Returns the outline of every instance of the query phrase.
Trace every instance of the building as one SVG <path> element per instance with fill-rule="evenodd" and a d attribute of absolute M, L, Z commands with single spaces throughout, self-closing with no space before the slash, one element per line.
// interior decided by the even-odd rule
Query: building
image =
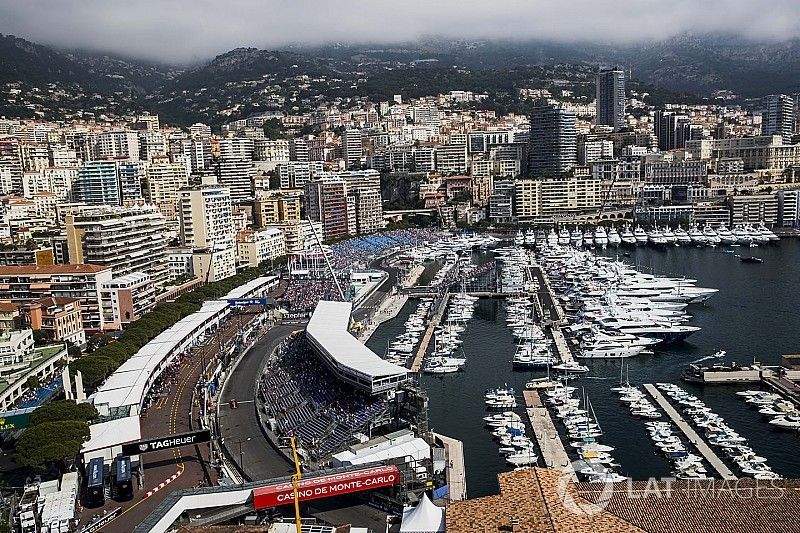
<path fill-rule="evenodd" d="M 349 201 L 353 205 L 354 220 L 350 222 L 350 226 L 355 222 L 355 234 L 364 235 L 376 232 L 383 227 L 383 217 L 382 200 L 380 186 L 380 173 L 374 170 L 341 172 L 337 175 L 346 182 Z"/>
<path fill-rule="evenodd" d="M 687 141 L 701 139 L 702 137 L 702 126 L 697 126 L 691 125 L 688 115 L 678 113 L 673 111 L 657 110 L 654 115 L 654 124 L 655 134 L 657 138 L 659 151 L 667 151 L 685 147 Z"/>
<path fill-rule="evenodd" d="M 463 174 L 467 172 L 468 165 L 467 162 L 467 149 L 466 144 L 449 144 L 447 145 L 437 145 L 435 149 L 435 170 L 442 174 Z"/>
<path fill-rule="evenodd" d="M 325 240 L 340 238 L 350 234 L 351 228 L 349 224 L 353 205 L 348 209 L 347 183 L 339 177 L 326 176 L 326 177 L 313 180 L 305 185 L 306 211 L 307 217 L 312 221 L 323 222 L 323 236 Z"/>
<path fill-rule="evenodd" d="M 600 70 L 596 79 L 596 106 L 597 112 L 596 125 L 612 126 L 616 133 L 624 128 L 626 123 L 625 104 L 626 100 L 625 81 L 625 75 L 623 70 L 617 67 L 616 68 Z"/>
<path fill-rule="evenodd" d="M 78 202 L 94 205 L 120 206 L 122 200 L 117 169 L 117 163 L 113 161 L 86 161 L 78 170 L 75 182 L 73 184 L 73 199 Z"/>
<path fill-rule="evenodd" d="M 289 255 L 299 254 L 307 250 L 317 247 L 318 243 L 318 238 L 320 243 L 323 238 L 323 223 L 316 221 L 290 221 L 273 224 L 266 226 L 266 229 L 274 229 L 279 230 L 284 234 L 286 254 Z"/>
<path fill-rule="evenodd" d="M 197 277 L 207 283 L 212 283 L 232 276 L 236 274 L 236 249 L 234 245 L 229 248 L 217 251 L 209 249 L 194 249 L 192 255 L 192 267 L 191 272 Z"/>
<path fill-rule="evenodd" d="M 171 163 L 167 158 L 156 158 L 148 167 L 146 173 L 146 196 L 148 201 L 157 206 L 167 220 L 175 220 L 178 197 L 178 191 L 188 184 L 188 174 L 186 166 L 182 163 Z"/>
<path fill-rule="evenodd" d="M 37 265 L 42 266 L 53 265 L 55 261 L 54 251 L 52 246 L 43 246 L 32 249 L 25 247 L 7 247 L 0 250 L 0 265 Z"/>
<path fill-rule="evenodd" d="M 136 202 L 140 202 L 144 200 L 143 188 L 145 181 L 145 171 L 143 165 L 138 162 L 119 162 L 117 167 L 120 186 L 121 204 Z"/>
<path fill-rule="evenodd" d="M 775 194 L 758 194 L 754 195 L 736 195 L 729 198 L 732 225 L 745 224 L 756 224 L 763 223 L 771 226 L 777 224 L 778 218 L 778 196 Z"/>
<path fill-rule="evenodd" d="M 795 130 L 795 104 L 794 99 L 790 96 L 782 94 L 775 94 L 766 96 L 762 100 L 762 116 L 761 131 L 762 135 L 780 135 L 784 144 L 791 144 L 793 135 Z"/>
<path fill-rule="evenodd" d="M 302 188 L 309 181 L 313 179 L 323 172 L 323 163 L 320 161 L 306 161 L 302 162 L 290 161 L 276 165 L 276 170 L 278 173 L 281 189 L 287 189 Z"/>
<path fill-rule="evenodd" d="M 100 290 L 103 284 L 112 279 L 112 268 L 105 266 L 86 264 L 76 264 L 74 265 L 58 265 L 44 266 L 26 265 L 0 266 L 0 300 L 7 300 L 20 304 L 48 297 L 64 297 L 79 300 L 83 325 L 86 330 L 93 333 L 104 330 L 104 325 L 100 301 Z"/>
<path fill-rule="evenodd" d="M 514 211 L 513 213 L 515 183 L 514 180 L 495 180 L 492 194 L 489 198 L 489 219 L 494 223 L 510 223 L 513 221 Z"/>
<path fill-rule="evenodd" d="M 88 264 L 104 266 L 112 269 L 113 277 L 120 277 L 137 272 L 148 274 L 156 288 L 162 286 L 168 276 L 168 267 L 166 263 L 166 249 L 167 241 L 164 216 L 153 206 L 140 206 L 109 208 L 101 208 L 85 211 L 78 215 L 66 215 L 66 228 L 69 262 L 73 265 Z"/>
<path fill-rule="evenodd" d="M 25 325 L 35 331 L 42 331 L 46 340 L 54 342 L 68 342 L 81 347 L 86 341 L 85 331 L 83 325 L 80 300 L 76 298 L 64 297 L 46 297 L 23 304 L 21 311 L 25 321 Z"/>
<path fill-rule="evenodd" d="M 779 204 L 779 210 L 778 225 L 784 227 L 796 227 L 800 226 L 800 189 L 794 189 L 790 190 L 782 190 L 778 192 Z"/>
<path fill-rule="evenodd" d="M 343 158 L 347 169 L 356 167 L 356 168 L 360 167 L 363 154 L 362 139 L 361 131 L 356 129 L 346 129 L 341 137 Z"/>
<path fill-rule="evenodd" d="M 253 198 L 253 183 L 255 175 L 255 167 L 252 160 L 238 159 L 231 159 L 221 158 L 216 163 L 215 169 L 218 183 L 230 189 L 231 199 L 234 203 L 239 203 Z"/>
<path fill-rule="evenodd" d="M 33 331 L 29 329 L 14 331 L 5 331 L 0 334 L 0 377 L 5 378 L 17 375 L 28 368 L 33 357 L 34 340 Z"/>
<path fill-rule="evenodd" d="M 576 114 L 553 106 L 539 105 L 534 108 L 530 118 L 530 130 L 529 171 L 531 175 L 538 177 L 551 177 L 560 176 L 568 171 L 577 164 L 576 143 Z"/>
<path fill-rule="evenodd" d="M 237 266 L 243 266 L 256 267 L 266 261 L 271 261 L 279 257 L 286 255 L 286 241 L 283 232 L 277 229 L 262 229 L 260 230 L 246 230 L 238 233 L 236 238 L 237 260 Z"/>
<path fill-rule="evenodd" d="M 751 137 L 735 137 L 719 139 L 687 140 L 686 148 L 691 154 L 693 158 L 714 159 L 732 158 L 742 160 L 744 170 L 783 170 L 790 166 L 800 164 L 800 145 L 785 145 L 780 135 L 764 135 Z"/>
<path fill-rule="evenodd" d="M 707 180 L 707 165 L 705 161 L 699 160 L 670 160 L 665 158 L 660 154 L 653 154 L 646 158 L 642 166 L 642 175 L 644 183 L 651 184 L 679 184 L 694 185 L 705 184 Z"/>
<path fill-rule="evenodd" d="M 288 221 L 299 221 L 301 217 L 301 210 L 303 189 L 276 189 L 278 190 L 260 191 L 257 192 L 255 201 L 253 214 L 256 227 L 264 227 L 269 224 L 273 224 Z"/>
<path fill-rule="evenodd" d="M 155 303 L 155 288 L 149 276 L 141 271 L 115 278 L 103 283 L 101 287 L 101 306 L 104 324 L 106 329 L 120 329 L 141 317 L 152 309 Z"/>
<path fill-rule="evenodd" d="M 181 241 L 183 246 L 194 248 L 210 249 L 216 251 L 229 249 L 233 247 L 235 234 L 232 221 L 232 212 L 231 193 L 228 187 L 216 185 L 204 185 L 179 191 L 179 216 Z"/>
<path fill-rule="evenodd" d="M 552 221 L 554 217 L 601 208 L 603 196 L 602 183 L 599 179 L 589 176 L 584 177 L 570 176 L 557 178 L 535 179 L 523 179 L 514 181 L 514 217 L 519 222 L 529 222 Z"/>
<path fill-rule="evenodd" d="M 140 158 L 140 148 L 138 134 L 133 131 L 109 131 L 97 134 L 94 138 L 94 157 L 99 160 L 110 160 L 117 159 L 138 161 Z"/>

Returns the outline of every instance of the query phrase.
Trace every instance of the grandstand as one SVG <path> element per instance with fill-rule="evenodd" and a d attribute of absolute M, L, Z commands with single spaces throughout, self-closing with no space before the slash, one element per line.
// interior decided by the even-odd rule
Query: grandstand
<path fill-rule="evenodd" d="M 393 389 L 408 379 L 407 369 L 386 361 L 373 352 L 349 333 L 352 310 L 352 303 L 346 302 L 320 301 L 317 306 L 306 328 L 307 339 L 314 351 L 337 378 L 369 394 L 377 394 Z"/>

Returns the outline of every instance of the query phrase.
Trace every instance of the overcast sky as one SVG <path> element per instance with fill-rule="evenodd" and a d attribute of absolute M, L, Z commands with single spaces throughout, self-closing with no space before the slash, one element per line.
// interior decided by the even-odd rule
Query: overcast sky
<path fill-rule="evenodd" d="M 165 62 L 188 62 L 202 60 L 239 46 L 274 47 L 289 44 L 316 44 L 332 42 L 393 42 L 413 40 L 425 35 L 457 38 L 540 39 L 627 42 L 658 40 L 680 33 L 732 32 L 749 38 L 777 40 L 800 36 L 800 0 L 577 0 L 173 0 L 0 0 L 0 32 L 59 47 L 92 49 Z"/>

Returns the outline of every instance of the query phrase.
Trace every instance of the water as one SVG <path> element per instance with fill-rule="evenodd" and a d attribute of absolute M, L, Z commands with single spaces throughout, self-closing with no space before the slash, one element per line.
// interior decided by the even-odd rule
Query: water
<path fill-rule="evenodd" d="M 699 396 L 737 431 L 748 439 L 757 453 L 766 457 L 773 470 L 787 477 L 800 477 L 800 464 L 794 451 L 800 448 L 800 434 L 773 429 L 754 409 L 750 409 L 734 392 L 749 387 L 725 385 L 702 386 L 679 382 L 680 371 L 689 363 L 722 349 L 728 351 L 724 361 L 750 364 L 755 359 L 766 364 L 779 364 L 781 355 L 800 351 L 800 313 L 796 312 L 800 298 L 800 240 L 784 240 L 780 245 L 752 249 L 738 248 L 736 252 L 763 257 L 763 264 L 744 264 L 731 254 L 722 253 L 721 249 L 683 247 L 660 250 L 642 248 L 631 250 L 631 256 L 623 259 L 655 273 L 695 278 L 700 286 L 718 288 L 719 292 L 706 305 L 690 306 L 691 324 L 703 327 L 684 343 L 652 355 L 641 355 L 625 361 L 630 381 L 637 384 L 662 381 L 677 383 Z M 441 377 L 423 376 L 422 383 L 430 396 L 430 422 L 433 429 L 463 441 L 467 473 L 467 488 L 470 498 L 497 493 L 496 474 L 507 469 L 497 451 L 497 446 L 483 425 L 483 394 L 485 389 L 508 384 L 520 392 L 528 378 L 536 374 L 511 370 L 514 341 L 505 324 L 505 303 L 487 299 L 479 302 L 474 318 L 463 335 L 463 347 L 468 360 L 466 371 Z M 643 421 L 632 417 L 609 388 L 619 381 L 621 361 L 590 361 L 591 374 L 577 381 L 587 391 L 605 434 L 603 442 L 616 447 L 614 455 L 621 465 L 620 472 L 638 479 L 669 475 L 669 463 L 655 451 L 646 433 Z M 370 341 L 369 346 L 382 354 L 387 341 L 403 331 L 403 323 L 416 304 L 411 300 L 396 318 L 382 325 Z M 604 254 L 612 256 L 617 252 L 609 248 Z"/>

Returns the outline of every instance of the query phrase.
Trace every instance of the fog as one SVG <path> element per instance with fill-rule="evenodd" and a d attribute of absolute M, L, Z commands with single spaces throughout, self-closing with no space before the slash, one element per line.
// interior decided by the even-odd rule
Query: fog
<path fill-rule="evenodd" d="M 768 4 L 749 0 L 576 0 L 565 1 L 519 0 L 415 0 L 397 1 L 375 0 L 176 0 L 134 0 L 0 0 L 0 32 L 61 48 L 84 48 L 169 63 L 183 63 L 203 60 L 238 46 L 273 48 L 294 44 L 311 45 L 330 43 L 390 43 L 414 41 L 420 38 L 550 40 L 561 42 L 599 42 L 624 44 L 660 40 L 684 33 L 729 33 L 757 40 L 781 40 L 800 36 L 800 3 L 796 0 L 774 0 Z"/>

